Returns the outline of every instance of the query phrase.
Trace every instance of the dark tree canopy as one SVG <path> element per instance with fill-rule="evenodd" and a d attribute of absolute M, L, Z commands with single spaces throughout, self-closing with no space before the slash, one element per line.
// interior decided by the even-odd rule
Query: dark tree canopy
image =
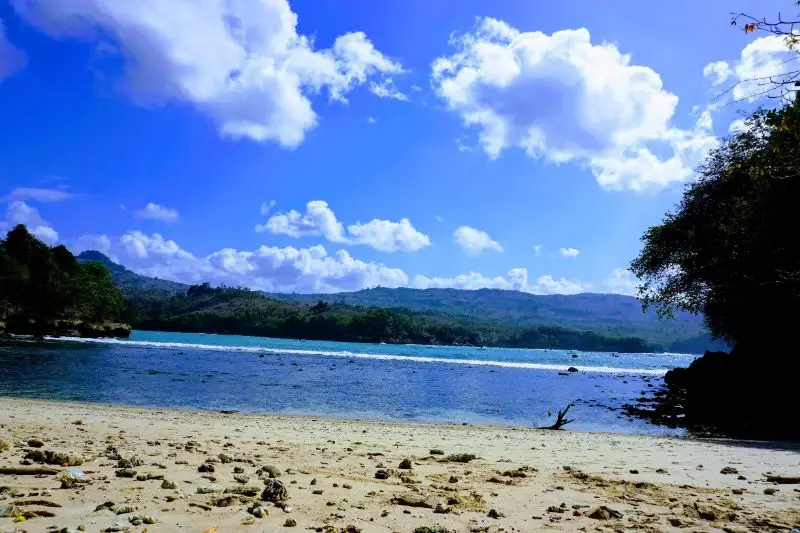
<path fill-rule="evenodd" d="M 107 268 L 98 263 L 80 264 L 64 246 L 49 247 L 28 232 L 24 225 L 18 225 L 9 232 L 4 240 L 0 240 L 0 320 L 9 330 L 24 333 L 46 334 L 52 332 L 54 321 L 88 322 L 114 322 L 120 320 L 126 305 L 121 293 L 112 283 Z"/>
<path fill-rule="evenodd" d="M 653 306 L 666 315 L 677 309 L 703 313 L 712 334 L 733 344 L 775 342 L 788 338 L 791 325 L 796 324 L 800 316 L 800 220 L 797 213 L 800 191 L 800 105 L 790 104 L 779 110 L 759 110 L 747 120 L 747 129 L 726 140 L 720 148 L 711 153 L 699 171 L 699 179 L 687 188 L 676 211 L 668 214 L 662 224 L 650 228 L 643 237 L 644 249 L 632 265 L 632 272 L 644 282 L 639 293 L 646 306 Z"/>

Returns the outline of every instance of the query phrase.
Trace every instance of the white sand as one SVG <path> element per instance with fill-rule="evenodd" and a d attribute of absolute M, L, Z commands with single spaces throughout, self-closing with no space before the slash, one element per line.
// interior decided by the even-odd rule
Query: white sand
<path fill-rule="evenodd" d="M 778 531 L 800 526 L 800 485 L 777 485 L 764 481 L 764 473 L 800 476 L 800 446 L 759 446 L 737 443 L 516 428 L 344 421 L 307 417 L 232 415 L 0 398 L 0 439 L 13 445 L 0 455 L 0 467 L 21 465 L 31 438 L 42 439 L 45 449 L 83 455 L 86 484 L 62 490 L 57 476 L 0 475 L 0 510 L 16 503 L 15 512 L 45 510 L 56 514 L 15 523 L 13 517 L 0 518 L 0 531 L 45 531 L 52 526 L 101 531 L 113 524 L 128 525 L 130 516 L 154 516 L 156 524 L 131 526 L 130 531 L 199 532 L 216 526 L 217 531 L 283 531 L 287 517 L 296 520 L 296 530 L 348 531 L 412 533 L 417 527 L 439 525 L 450 531 Z M 263 465 L 277 466 L 289 495 L 289 512 L 264 503 L 269 516 L 254 519 L 247 511 L 251 501 L 229 501 L 227 508 L 213 505 L 220 495 L 197 494 L 197 487 L 210 483 L 203 475 L 212 475 L 222 487 L 244 486 L 233 480 L 234 467 L 241 467 L 249 477 L 248 486 L 265 487 L 256 470 Z M 107 446 L 114 446 L 123 458 L 139 457 L 144 465 L 133 468 L 139 474 L 161 474 L 178 485 L 175 490 L 161 488 L 162 481 L 116 478 L 117 460 L 108 459 Z M 432 449 L 479 456 L 468 464 L 443 462 L 428 453 Z M 440 505 L 446 513 L 392 502 L 398 494 Z M 600 520 L 585 516 L 600 504 L 623 514 L 619 519 Z M 198 473 L 198 466 L 224 452 L 236 462 L 214 464 L 214 474 Z M 116 515 L 113 510 L 94 510 L 108 500 L 116 511 L 131 506 L 135 512 Z M 525 465 L 536 469 L 519 478 L 502 475 Z M 392 471 L 388 480 L 374 479 L 381 464 Z M 747 480 L 719 473 L 725 466 L 732 466 Z M 397 469 L 404 457 L 412 459 L 412 470 Z M 547 512 L 548 507 L 564 503 L 566 513 Z M 26 499 L 58 503 L 61 507 L 43 507 Z M 186 450 L 187 441 L 197 441 L 192 450 Z M 489 518 L 489 510 L 505 516 Z M 208 511 L 190 504 L 210 505 Z M 763 493 L 769 488 L 778 489 L 773 495 Z"/>

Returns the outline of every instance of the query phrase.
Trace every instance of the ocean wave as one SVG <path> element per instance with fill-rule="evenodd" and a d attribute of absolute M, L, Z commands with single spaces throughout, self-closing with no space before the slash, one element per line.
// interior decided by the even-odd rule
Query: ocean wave
<path fill-rule="evenodd" d="M 189 343 L 129 340 L 108 338 L 46 337 L 48 341 L 103 344 L 173 349 L 196 349 L 229 352 L 255 353 L 277 355 L 286 354 L 291 355 L 370 359 L 374 360 L 416 362 L 438 364 L 453 364 L 477 366 L 489 366 L 520 369 L 547 370 L 565 372 L 572 366 L 582 372 L 593 373 L 639 375 L 664 375 L 667 369 L 628 368 L 604 366 L 573 365 L 549 363 L 536 363 L 471 359 L 464 359 L 353 352 L 349 351 L 313 350 L 262 347 L 258 346 L 233 346 Z"/>

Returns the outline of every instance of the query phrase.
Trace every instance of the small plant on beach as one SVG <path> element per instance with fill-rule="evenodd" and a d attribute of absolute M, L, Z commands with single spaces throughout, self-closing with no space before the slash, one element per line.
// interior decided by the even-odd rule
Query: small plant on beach
<path fill-rule="evenodd" d="M 11 446 L 12 445 L 8 442 L 3 440 L 0 440 L 0 452 L 4 452 L 9 450 Z"/>
<path fill-rule="evenodd" d="M 73 423 L 71 424 L 76 425 L 84 425 L 84 421 L 81 419 L 77 419 L 71 422 Z"/>

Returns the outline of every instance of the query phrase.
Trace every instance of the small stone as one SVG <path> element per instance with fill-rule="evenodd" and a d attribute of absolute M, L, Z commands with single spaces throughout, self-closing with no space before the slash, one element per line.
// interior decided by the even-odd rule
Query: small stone
<path fill-rule="evenodd" d="M 233 458 L 226 454 L 222 453 L 221 452 L 218 456 L 218 457 L 221 463 L 225 464 L 233 462 Z"/>
<path fill-rule="evenodd" d="M 380 469 L 376 471 L 375 475 L 375 479 L 385 480 L 389 478 L 391 474 L 386 470 L 384 469 Z"/>
<path fill-rule="evenodd" d="M 260 506 L 257 506 L 253 508 L 252 507 L 251 514 L 257 518 L 265 518 L 269 514 L 267 509 L 264 508 Z"/>
<path fill-rule="evenodd" d="M 234 466 L 233 472 L 236 474 L 241 474 L 245 473 L 244 468 L 237 466 L 235 468 Z"/>
<path fill-rule="evenodd" d="M 494 509 L 492 509 L 488 512 L 488 516 L 489 518 L 498 519 L 506 516 L 504 514 Z"/>
<path fill-rule="evenodd" d="M 736 468 L 729 466 L 725 466 L 727 467 L 722 468 L 720 472 L 720 474 L 726 475 L 731 474 L 738 474 L 738 470 Z"/>
<path fill-rule="evenodd" d="M 261 468 L 260 471 L 268 474 L 269 478 L 275 478 L 280 477 L 281 473 L 279 469 L 276 467 L 272 465 L 266 465 Z"/>
<path fill-rule="evenodd" d="M 199 494 L 209 494 L 220 493 L 224 492 L 224 487 L 217 484 L 209 484 L 205 485 L 197 486 L 196 493 Z"/>
<path fill-rule="evenodd" d="M 457 476 L 452 475 L 449 479 L 449 483 L 455 483 L 459 482 L 459 478 Z"/>
<path fill-rule="evenodd" d="M 352 489 L 352 485 L 346 483 L 342 485 L 342 488 L 347 489 Z"/>
<path fill-rule="evenodd" d="M 211 464 L 204 463 L 198 467 L 197 471 L 201 473 L 214 473 L 215 471 L 215 467 Z"/>
<path fill-rule="evenodd" d="M 618 519 L 624 516 L 620 512 L 612 509 L 606 506 L 599 506 L 585 515 L 591 518 L 599 520 Z"/>
<path fill-rule="evenodd" d="M 314 478 L 310 481 L 310 485 L 314 486 L 315 485 L 317 484 L 317 480 L 318 479 Z"/>
<path fill-rule="evenodd" d="M 444 451 L 440 449 L 431 449 L 429 452 L 430 455 L 444 455 Z"/>
<path fill-rule="evenodd" d="M 735 488 L 731 490 L 734 495 L 742 495 L 743 493 L 743 489 L 739 488 Z"/>
<path fill-rule="evenodd" d="M 568 368 L 568 372 L 578 372 L 579 370 L 575 367 L 572 366 Z"/>
<path fill-rule="evenodd" d="M 36 448 L 40 448 L 44 446 L 44 442 L 40 440 L 35 438 L 33 439 L 28 440 L 27 444 L 29 447 Z"/>
<path fill-rule="evenodd" d="M 381 517 L 384 518 L 388 516 L 389 514 L 388 510 L 383 510 L 381 514 Z"/>
<path fill-rule="evenodd" d="M 442 504 L 438 503 L 434 509 L 433 513 L 441 514 L 445 514 L 450 512 L 450 509 L 446 507 Z"/>
<path fill-rule="evenodd" d="M 125 478 L 134 478 L 136 475 L 136 471 L 133 470 L 128 468 L 124 468 L 126 469 L 121 469 L 116 471 L 115 473 L 116 477 Z"/>
<path fill-rule="evenodd" d="M 401 461 L 398 467 L 398 468 L 407 470 L 412 468 L 412 463 L 410 459 L 406 458 Z"/>
<path fill-rule="evenodd" d="M 317 489 L 312 491 L 312 494 L 316 495 L 320 495 L 323 494 L 323 490 L 319 489 Z"/>
<path fill-rule="evenodd" d="M 233 475 L 235 481 L 242 484 L 246 484 L 249 480 L 249 476 L 245 474 L 234 474 L 234 477 Z"/>
<path fill-rule="evenodd" d="M 763 492 L 766 495 L 774 495 L 779 490 L 775 488 L 765 488 Z"/>
<path fill-rule="evenodd" d="M 284 523 L 284 527 L 295 527 L 297 524 L 296 520 L 292 518 L 287 518 L 285 522 Z"/>

